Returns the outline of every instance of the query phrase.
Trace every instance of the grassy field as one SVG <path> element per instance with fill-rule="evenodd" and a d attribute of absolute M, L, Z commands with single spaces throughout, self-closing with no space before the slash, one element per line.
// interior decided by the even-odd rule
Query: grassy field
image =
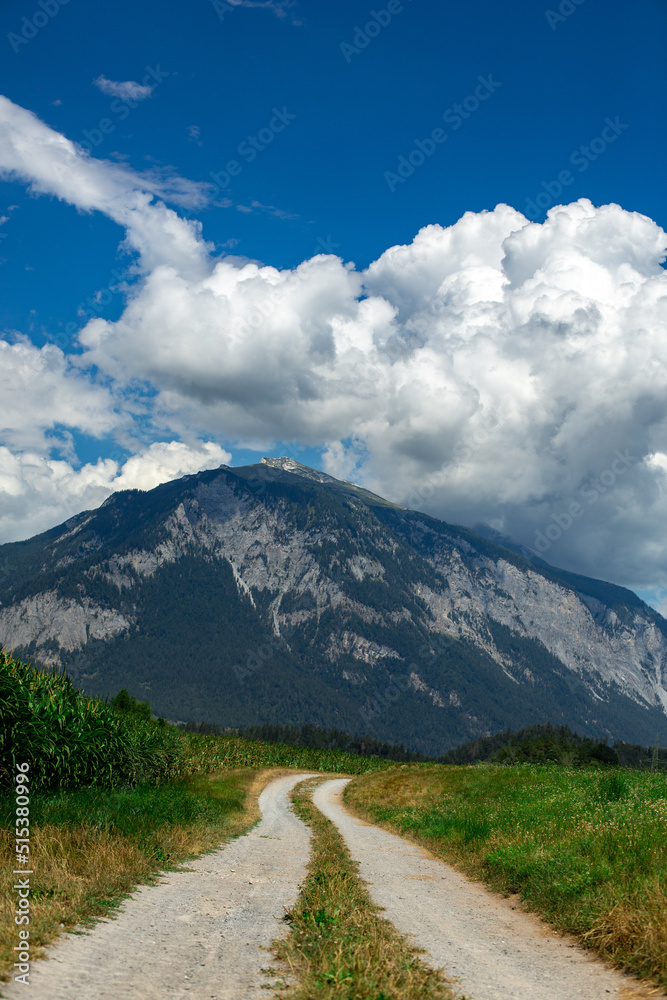
<path fill-rule="evenodd" d="M 178 762 L 179 773 L 183 775 L 206 773 L 232 767 L 249 767 L 253 768 L 282 767 L 320 771 L 333 774 L 357 775 L 395 767 L 396 763 L 379 757 L 361 756 L 341 751 L 292 746 L 275 743 L 262 743 L 235 736 L 214 736 L 183 733 Z"/>
<path fill-rule="evenodd" d="M 423 964 L 392 924 L 380 916 L 357 872 L 357 868 L 335 826 L 320 813 L 310 799 L 309 781 L 295 789 L 293 799 L 297 813 L 313 830 L 312 852 L 307 879 L 296 905 L 288 917 L 291 927 L 291 935 L 275 944 L 277 958 L 288 965 L 298 984 L 281 994 L 286 1000 L 415 1000 L 451 1000 L 453 995 L 441 973 Z"/>
<path fill-rule="evenodd" d="M 559 930 L 571 933 L 622 968 L 667 987 L 667 782 L 664 775 L 607 769 L 581 770 L 552 766 L 507 767 L 487 765 L 469 767 L 404 765 L 399 770 L 357 778 L 346 787 L 345 802 L 357 814 L 413 839 L 469 875 L 506 894 L 515 894 Z"/>
<path fill-rule="evenodd" d="M 245 768 L 215 775 L 181 779 L 167 784 L 118 789 L 88 788 L 34 797 L 31 804 L 31 866 L 36 874 L 31 879 L 31 946 L 45 946 L 62 930 L 112 912 L 136 885 L 153 881 L 157 871 L 170 869 L 195 854 L 210 850 L 250 828 L 259 817 L 257 797 L 266 783 L 281 772 L 274 769 L 259 771 Z M 13 916 L 15 906 L 13 841 L 5 837 L 0 845 L 0 978 L 6 978 L 12 970 L 16 931 Z M 0 801 L 0 825 L 7 827 L 13 825 L 12 801 L 6 798 Z"/>
<path fill-rule="evenodd" d="M 36 949 L 49 943 L 62 930 L 112 911 L 136 885 L 152 881 L 157 873 L 206 850 L 210 850 L 250 828 L 259 817 L 257 798 L 266 782 L 289 770 L 325 770 L 331 773 L 361 773 L 365 770 L 391 766 L 387 761 L 341 753 L 258 743 L 242 739 L 178 734 L 182 740 L 178 764 L 183 776 L 167 781 L 108 788 L 97 786 L 36 793 L 30 797 L 30 861 L 35 874 L 31 880 L 31 943 Z M 0 980 L 10 973 L 14 959 L 11 951 L 16 942 L 14 877 L 11 873 L 15 866 L 14 841 L 7 837 L 0 844 Z M 6 795 L 0 798 L 0 827 L 8 829 L 14 826 L 14 800 Z"/>
<path fill-rule="evenodd" d="M 137 884 L 248 829 L 258 819 L 257 795 L 267 780 L 288 769 L 360 776 L 346 789 L 346 802 L 362 815 L 420 841 L 438 855 L 501 892 L 519 894 L 527 906 L 623 967 L 667 988 L 667 782 L 663 774 L 604 768 L 408 765 L 338 751 L 256 742 L 239 737 L 184 733 L 150 716 L 150 707 L 127 696 L 126 710 L 83 696 L 64 674 L 35 670 L 0 651 L 0 805 L 0 824 L 12 828 L 17 816 L 11 791 L 18 768 L 28 773 L 30 794 L 31 946 L 42 946 L 66 928 L 109 912 Z M 306 891 L 293 915 L 294 931 L 284 953 L 314 997 L 400 998 L 447 996 L 414 957 L 376 913 L 334 828 L 304 799 L 298 807 L 316 830 L 316 850 Z M 0 978 L 11 972 L 15 939 L 14 842 L 7 839 L 0 846 Z M 372 964 L 383 966 L 383 986 Z"/>

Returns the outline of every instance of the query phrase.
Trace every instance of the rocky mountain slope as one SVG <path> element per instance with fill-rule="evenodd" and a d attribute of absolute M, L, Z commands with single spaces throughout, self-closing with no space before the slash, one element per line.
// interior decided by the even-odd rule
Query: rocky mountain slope
<path fill-rule="evenodd" d="M 627 590 L 534 563 L 473 533 L 390 503 L 361 488 L 285 459 L 264 459 L 261 465 L 205 471 L 148 491 L 114 493 L 98 510 L 86 512 L 31 540 L 0 546 L 0 644 L 35 662 L 65 666 L 88 693 L 112 694 L 124 686 L 169 719 L 207 721 L 230 726 L 267 722 L 309 722 L 402 742 L 428 753 L 440 753 L 465 739 L 547 720 L 585 732 L 644 743 L 667 739 L 667 622 Z"/>

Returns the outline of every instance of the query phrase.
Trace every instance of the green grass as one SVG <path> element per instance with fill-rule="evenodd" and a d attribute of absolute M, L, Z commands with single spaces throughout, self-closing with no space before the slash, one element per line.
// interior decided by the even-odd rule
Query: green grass
<path fill-rule="evenodd" d="M 231 816 L 243 810 L 248 780 L 256 775 L 254 771 L 249 775 L 242 771 L 235 771 L 213 780 L 204 778 L 181 779 L 163 785 L 142 785 L 117 789 L 106 789 L 95 787 L 35 796 L 31 803 L 31 825 L 39 829 L 48 826 L 67 828 L 80 826 L 126 838 L 162 864 L 169 860 L 160 847 L 175 828 L 184 827 L 218 832 L 226 826 Z M 0 804 L 0 823 L 13 826 L 12 801 L 5 798 Z"/>
<path fill-rule="evenodd" d="M 388 761 L 338 752 L 260 743 L 239 738 L 181 734 L 174 730 L 178 750 L 175 767 L 181 774 L 175 779 L 107 787 L 92 785 L 83 788 L 42 790 L 30 795 L 30 860 L 36 874 L 32 879 L 31 940 L 35 946 L 45 945 L 59 933 L 61 923 L 68 927 L 109 911 L 138 883 L 149 881 L 156 872 L 217 845 L 253 825 L 259 815 L 256 801 L 260 786 L 284 769 L 323 770 L 332 773 L 357 773 L 392 766 Z M 13 841 L 6 837 L 0 847 L 0 976 L 12 968 L 11 950 L 16 942 L 16 929 L 13 920 L 14 897 L 11 873 L 14 867 Z M 0 824 L 8 829 L 14 825 L 14 800 L 9 794 L 0 798 Z M 25 753 L 31 764 L 35 757 Z"/>
<path fill-rule="evenodd" d="M 122 692 L 112 704 L 80 694 L 65 673 L 34 669 L 0 650 L 0 792 L 0 823 L 11 830 L 16 818 L 12 788 L 19 764 L 30 798 L 31 921 L 30 942 L 38 950 L 65 928 L 108 912 L 138 883 L 150 881 L 157 871 L 215 846 L 252 825 L 258 817 L 257 797 L 260 785 L 279 769 L 303 769 L 352 774 L 393 766 L 386 760 L 332 751 L 260 743 L 236 737 L 189 734 L 150 717 L 150 707 Z M 14 923 L 14 839 L 5 838 L 0 846 L 0 977 L 11 971 L 17 929 Z"/>
<path fill-rule="evenodd" d="M 358 778 L 346 788 L 345 801 L 359 814 L 423 843 L 439 856 L 498 891 L 518 894 L 525 904 L 560 930 L 572 933 L 618 965 L 667 987 L 667 782 L 664 775 L 604 769 L 586 770 L 547 766 L 406 767 L 392 772 Z"/>
<path fill-rule="evenodd" d="M 391 923 L 380 916 L 358 874 L 357 868 L 335 826 L 319 812 L 310 799 L 311 782 L 306 782 L 295 789 L 293 799 L 297 813 L 313 830 L 312 852 L 307 878 L 296 905 L 287 916 L 291 929 L 290 936 L 274 944 L 277 958 L 287 964 L 297 983 L 282 995 L 287 1000 L 451 1000 L 452 994 L 441 972 L 424 965 Z"/>

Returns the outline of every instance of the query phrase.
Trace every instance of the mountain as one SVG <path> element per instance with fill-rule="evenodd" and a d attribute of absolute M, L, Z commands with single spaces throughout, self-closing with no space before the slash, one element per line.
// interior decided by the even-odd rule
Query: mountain
<path fill-rule="evenodd" d="M 223 466 L 148 490 L 116 492 L 97 510 L 84 512 L 42 535 L 0 548 L 0 643 L 22 658 L 66 668 L 83 691 L 112 695 L 124 687 L 168 719 L 203 721 L 232 727 L 270 723 L 305 723 L 372 735 L 436 756 L 468 739 L 548 721 L 589 735 L 646 744 L 667 740 L 667 622 L 627 589 L 527 561 L 521 554 L 465 529 L 399 506 L 359 487 L 282 457 L 239 469 Z"/>

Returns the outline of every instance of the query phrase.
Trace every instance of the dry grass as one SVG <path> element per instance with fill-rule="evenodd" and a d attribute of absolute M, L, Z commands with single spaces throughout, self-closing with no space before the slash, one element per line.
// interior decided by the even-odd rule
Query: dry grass
<path fill-rule="evenodd" d="M 393 926 L 380 915 L 358 875 L 357 868 L 336 828 L 316 808 L 310 799 L 312 781 L 298 787 L 293 796 L 297 812 L 313 829 L 312 855 L 306 882 L 296 905 L 287 918 L 292 926 L 288 938 L 275 943 L 277 957 L 289 967 L 298 984 L 282 995 L 287 1000 L 432 1000 L 452 1000 L 453 994 L 442 973 L 425 965 Z"/>
<path fill-rule="evenodd" d="M 194 855 L 217 848 L 222 843 L 248 830 L 259 818 L 258 795 L 266 784 L 285 770 L 240 770 L 180 781 L 172 785 L 151 789 L 147 807 L 143 788 L 117 792 L 74 792 L 34 804 L 35 826 L 31 826 L 31 877 L 30 940 L 33 959 L 66 928 L 89 924 L 97 917 L 110 915 L 135 886 L 155 882 L 158 871 L 172 868 Z M 0 980 L 12 973 L 18 931 L 13 919 L 16 905 L 13 842 L 4 837 L 0 849 Z M 39 817 L 57 811 L 57 822 L 39 823 Z M 151 806 L 156 824 L 151 827 Z"/>
<path fill-rule="evenodd" d="M 628 952 L 632 954 L 634 966 L 645 975 L 657 982 L 667 983 L 665 972 L 667 961 L 667 894 L 658 878 L 652 883 L 645 886 L 644 892 L 635 895 L 633 899 L 621 899 L 607 912 L 603 914 L 583 936 L 584 941 L 606 956 L 622 965 L 626 963 Z"/>
<path fill-rule="evenodd" d="M 345 802 L 357 815 L 422 845 L 469 876 L 504 894 L 517 893 L 527 908 L 543 917 L 559 930 L 574 935 L 618 967 L 667 988 L 667 790 L 664 776 L 630 771 L 584 770 L 545 766 L 503 767 L 486 765 L 474 767 L 410 767 L 355 779 L 345 789 Z"/>

